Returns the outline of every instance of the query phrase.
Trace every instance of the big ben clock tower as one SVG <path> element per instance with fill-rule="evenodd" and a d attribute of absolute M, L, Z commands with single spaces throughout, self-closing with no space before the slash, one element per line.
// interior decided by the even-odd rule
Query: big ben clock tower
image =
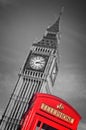
<path fill-rule="evenodd" d="M 56 22 L 51 26 L 48 28 L 47 29 L 46 34 L 44 35 L 42 40 L 36 43 L 33 43 L 32 47 L 25 63 L 19 75 L 19 78 L 12 94 L 9 101 L 1 120 L 0 130 L 17 130 L 19 123 L 23 114 L 27 109 L 29 105 L 30 99 L 32 98 L 33 94 L 37 92 L 52 93 L 52 89 L 54 85 L 55 80 L 57 75 L 58 70 L 58 66 L 59 56 L 58 51 L 59 33 L 59 24 L 61 13 L 60 13 L 58 18 Z"/>

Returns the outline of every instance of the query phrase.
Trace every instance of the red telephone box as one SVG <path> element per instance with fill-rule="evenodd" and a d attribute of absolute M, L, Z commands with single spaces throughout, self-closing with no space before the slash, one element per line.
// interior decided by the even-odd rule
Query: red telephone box
<path fill-rule="evenodd" d="M 76 111 L 76 110 L 63 100 L 55 96 L 47 94 L 37 93 L 33 98 L 31 102 L 31 103 L 30 107 L 24 115 L 21 121 L 21 128 L 19 129 L 24 130 L 77 130 L 77 127 L 79 122 L 81 118 L 79 114 Z"/>

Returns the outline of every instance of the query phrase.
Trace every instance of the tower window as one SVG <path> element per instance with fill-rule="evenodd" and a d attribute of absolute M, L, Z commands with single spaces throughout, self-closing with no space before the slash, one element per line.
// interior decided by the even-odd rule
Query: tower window
<path fill-rule="evenodd" d="M 29 74 L 32 75 L 32 72 Z"/>
<path fill-rule="evenodd" d="M 49 53 L 49 50 L 48 51 Z"/>
<path fill-rule="evenodd" d="M 42 76 L 44 74 L 41 74 L 41 78 Z"/>
<path fill-rule="evenodd" d="M 33 72 L 33 77 L 35 74 L 35 72 Z"/>
<path fill-rule="evenodd" d="M 36 75 L 37 77 L 37 72 Z"/>
<path fill-rule="evenodd" d="M 43 51 L 44 53 L 44 48 Z"/>
<path fill-rule="evenodd" d="M 40 73 L 39 72 L 38 77 L 40 77 Z"/>
<path fill-rule="evenodd" d="M 38 48 L 38 52 L 40 49 L 41 48 Z"/>
<path fill-rule="evenodd" d="M 55 51 L 54 49 L 53 54 L 55 54 L 56 50 Z"/>
<path fill-rule="evenodd" d="M 35 50 L 37 51 L 37 47 Z"/>

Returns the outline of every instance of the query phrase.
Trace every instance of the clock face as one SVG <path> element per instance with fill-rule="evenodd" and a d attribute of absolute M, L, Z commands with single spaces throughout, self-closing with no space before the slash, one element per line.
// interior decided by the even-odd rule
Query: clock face
<path fill-rule="evenodd" d="M 35 56 L 31 58 L 30 61 L 30 65 L 32 69 L 40 70 L 44 68 L 45 64 L 45 59 L 41 56 Z"/>

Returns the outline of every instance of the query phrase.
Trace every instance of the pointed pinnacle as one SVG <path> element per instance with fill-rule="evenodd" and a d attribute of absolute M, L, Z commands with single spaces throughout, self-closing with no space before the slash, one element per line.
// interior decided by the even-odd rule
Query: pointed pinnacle
<path fill-rule="evenodd" d="M 64 10 L 64 7 L 62 7 L 57 20 L 55 23 L 48 28 L 47 29 L 48 32 L 57 34 L 59 31 L 59 24 L 60 18 Z"/>
<path fill-rule="evenodd" d="M 61 14 L 62 16 L 64 9 L 64 5 L 61 9 L 60 14 L 59 12 L 59 17 L 61 17 Z"/>

